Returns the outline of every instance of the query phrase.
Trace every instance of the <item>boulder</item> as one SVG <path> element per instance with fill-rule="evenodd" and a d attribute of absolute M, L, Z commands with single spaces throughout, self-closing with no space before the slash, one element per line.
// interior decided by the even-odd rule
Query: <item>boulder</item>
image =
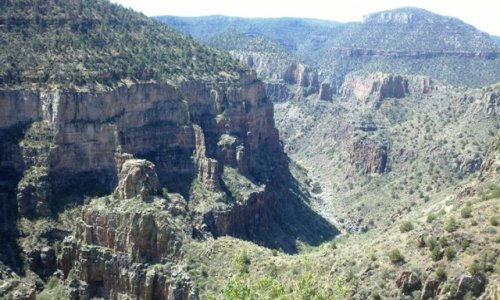
<path fill-rule="evenodd" d="M 471 292 L 473 296 L 479 296 L 484 292 L 486 283 L 485 284 L 485 280 L 482 276 L 478 275 L 472 275 L 474 276 L 467 275 L 463 275 L 460 279 L 458 285 L 457 293 L 457 297 L 458 299 L 462 299 L 468 292 Z"/>
<path fill-rule="evenodd" d="M 129 159 L 124 162 L 120 169 L 118 177 L 119 182 L 116 189 L 121 199 L 127 199 L 139 196 L 143 197 L 157 194 L 160 188 L 158 177 L 156 173 L 154 164 L 144 159 Z"/>
<path fill-rule="evenodd" d="M 420 279 L 414 272 L 408 271 L 403 271 L 397 276 L 396 280 L 396 284 L 402 293 L 407 295 L 416 290 L 418 290 L 422 287 Z"/>
<path fill-rule="evenodd" d="M 432 299 L 437 296 L 439 289 L 440 283 L 441 282 L 435 279 L 428 279 L 424 284 L 421 295 L 421 300 Z"/>

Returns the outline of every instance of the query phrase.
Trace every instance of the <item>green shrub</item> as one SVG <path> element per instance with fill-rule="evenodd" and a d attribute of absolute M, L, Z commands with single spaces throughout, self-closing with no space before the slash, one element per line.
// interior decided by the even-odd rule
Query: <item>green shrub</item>
<path fill-rule="evenodd" d="M 460 247 L 461 245 L 462 250 L 466 250 L 470 245 L 471 241 L 467 239 L 462 240 L 460 243 Z"/>
<path fill-rule="evenodd" d="M 50 277 L 48 281 L 47 280 L 46 288 L 48 289 L 52 289 L 56 288 L 59 284 L 59 279 L 56 277 Z"/>
<path fill-rule="evenodd" d="M 449 261 L 450 260 L 451 260 L 455 258 L 457 253 L 456 249 L 454 247 L 450 246 L 445 249 L 445 255 Z"/>
<path fill-rule="evenodd" d="M 431 257 L 433 261 L 437 261 L 441 260 L 443 256 L 443 252 L 442 252 L 440 247 L 435 247 L 435 248 L 431 250 Z"/>
<path fill-rule="evenodd" d="M 264 277 L 258 281 L 252 288 L 256 291 L 256 295 L 255 299 L 275 299 L 279 300 L 282 299 L 287 299 L 285 289 L 283 285 L 275 279 L 268 277 Z"/>
<path fill-rule="evenodd" d="M 431 215 L 430 213 L 427 217 L 427 223 L 432 223 L 437 217 L 436 215 L 431 213 Z"/>
<path fill-rule="evenodd" d="M 400 232 L 404 233 L 407 232 L 408 232 L 414 229 L 414 228 L 413 224 L 409 221 L 407 221 L 403 222 L 400 226 Z"/>
<path fill-rule="evenodd" d="M 437 247 L 438 243 L 437 244 L 437 239 L 433 236 L 429 236 L 425 241 L 426 246 L 430 248 L 431 251 L 435 248 Z"/>
<path fill-rule="evenodd" d="M 317 282 L 313 277 L 311 273 L 305 273 L 300 276 L 298 284 L 299 298 L 304 300 L 315 299 L 315 300 L 326 299 L 326 298 L 318 289 L 315 285 L 315 282 Z"/>
<path fill-rule="evenodd" d="M 168 189 L 165 187 L 163 187 L 162 190 L 162 196 L 166 199 L 170 198 L 169 197 L 168 193 L 169 195 L 169 193 Z"/>
<path fill-rule="evenodd" d="M 436 271 L 435 272 L 438 279 L 438 280 L 442 281 L 445 281 L 447 278 L 447 274 L 444 268 L 440 266 L 436 269 Z"/>
<path fill-rule="evenodd" d="M 404 257 L 400 252 L 398 249 L 394 249 L 390 251 L 388 256 L 390 261 L 394 264 L 404 263 Z"/>
<path fill-rule="evenodd" d="M 448 242 L 447 238 L 443 236 L 438 239 L 438 243 L 441 248 L 443 248 L 447 247 L 449 243 Z"/>
<path fill-rule="evenodd" d="M 242 252 L 236 256 L 235 260 L 235 264 L 237 269 L 240 274 L 245 274 L 249 273 L 249 267 L 251 263 L 251 261 L 247 253 L 247 252 L 244 251 Z"/>
<path fill-rule="evenodd" d="M 244 280 L 243 280 L 239 278 L 238 279 L 234 279 L 230 280 L 222 292 L 224 299 L 231 300 L 248 299 L 252 299 L 252 296 L 251 289 Z"/>
<path fill-rule="evenodd" d="M 372 290 L 371 294 L 370 295 L 371 299 L 376 300 L 380 300 L 381 298 L 381 297 L 378 291 L 376 290 Z"/>
<path fill-rule="evenodd" d="M 445 226 L 445 230 L 448 232 L 455 232 L 458 228 L 458 224 L 454 217 L 450 217 L 447 222 Z"/>
<path fill-rule="evenodd" d="M 472 215 L 472 209 L 470 205 L 466 205 L 466 206 L 462 208 L 461 213 L 461 217 L 464 218 L 470 218 Z"/>
<path fill-rule="evenodd" d="M 278 268 L 274 262 L 272 262 L 269 267 L 269 276 L 273 278 L 276 278 L 278 275 Z"/>
<path fill-rule="evenodd" d="M 473 275 L 478 275 L 482 273 L 483 271 L 484 270 L 482 265 L 478 262 L 473 262 L 469 267 L 469 272 Z"/>
<path fill-rule="evenodd" d="M 492 216 L 489 220 L 491 225 L 493 226 L 497 226 L 498 224 L 498 218 L 496 216 Z"/>

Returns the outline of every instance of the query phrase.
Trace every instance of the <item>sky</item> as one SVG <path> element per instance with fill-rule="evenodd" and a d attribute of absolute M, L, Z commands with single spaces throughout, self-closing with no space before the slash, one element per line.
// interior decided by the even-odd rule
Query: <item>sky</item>
<path fill-rule="evenodd" d="M 498 13 L 500 9 L 500 2 L 492 0 L 362 0 L 266 0 L 111 0 L 111 1 L 144 13 L 149 16 L 165 15 L 192 16 L 221 15 L 247 17 L 298 17 L 324 19 L 342 22 L 355 21 L 361 21 L 363 16 L 374 12 L 407 6 L 419 7 L 443 15 L 456 17 L 487 33 L 500 36 L 500 18 Z"/>

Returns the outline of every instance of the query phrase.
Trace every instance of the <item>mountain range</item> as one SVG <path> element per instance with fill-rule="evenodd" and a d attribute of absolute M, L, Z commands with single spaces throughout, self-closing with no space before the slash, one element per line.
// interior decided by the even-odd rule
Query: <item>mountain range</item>
<path fill-rule="evenodd" d="M 320 80 L 337 85 L 350 72 L 394 72 L 404 74 L 417 74 L 430 76 L 445 83 L 462 86 L 477 87 L 486 84 L 496 83 L 500 75 L 498 60 L 499 47 L 489 35 L 480 31 L 456 18 L 442 16 L 417 8 L 408 7 L 385 12 L 376 13 L 366 16 L 363 22 L 340 23 L 330 21 L 288 18 L 274 19 L 250 19 L 220 16 L 198 17 L 184 17 L 162 16 L 157 18 L 173 27 L 202 41 L 206 41 L 214 36 L 232 31 L 250 35 L 259 34 L 279 44 L 307 64 L 321 71 Z M 232 47 L 231 45 L 219 44 L 218 48 Z"/>

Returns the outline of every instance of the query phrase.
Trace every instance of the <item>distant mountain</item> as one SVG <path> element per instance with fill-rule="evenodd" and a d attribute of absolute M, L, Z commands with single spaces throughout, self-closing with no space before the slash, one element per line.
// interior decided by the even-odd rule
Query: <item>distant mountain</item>
<path fill-rule="evenodd" d="M 217 16 L 190 18 L 166 16 L 158 19 L 204 42 L 216 35 L 230 31 L 235 31 L 245 34 L 260 34 L 273 40 L 287 49 L 304 62 L 321 70 L 323 75 L 320 79 L 332 82 L 342 82 L 345 76 L 352 72 L 373 72 L 378 71 L 408 74 L 420 74 L 430 76 L 443 82 L 455 85 L 480 86 L 494 83 L 500 81 L 500 48 L 489 35 L 455 18 L 438 15 L 422 9 L 408 7 L 376 13 L 366 16 L 363 22 L 340 23 L 319 20 L 286 18 L 272 19 L 251 19 Z M 217 47 L 224 48 L 224 44 Z"/>
<path fill-rule="evenodd" d="M 365 16 L 363 23 L 352 23 L 345 32 L 331 43 L 331 46 L 357 48 L 380 49 L 400 51 L 445 51 L 498 52 L 498 48 L 486 33 L 481 32 L 472 26 L 456 18 L 441 16 L 422 9 L 409 7 L 380 12 Z"/>
<path fill-rule="evenodd" d="M 490 38 L 496 43 L 498 44 L 496 45 L 500 45 L 500 36 L 495 36 L 491 35 Z"/>
<path fill-rule="evenodd" d="M 315 40 L 317 36 L 321 36 L 334 33 L 343 24 L 330 21 L 311 19 L 287 18 L 245 18 L 222 16 L 192 17 L 158 16 L 157 19 L 168 24 L 174 28 L 180 31 L 191 35 L 195 38 L 202 41 L 206 41 L 213 36 L 219 34 L 232 30 L 244 33 L 259 33 L 268 37 L 276 41 L 288 49 L 296 51 L 298 48 L 307 47 L 307 43 Z"/>

